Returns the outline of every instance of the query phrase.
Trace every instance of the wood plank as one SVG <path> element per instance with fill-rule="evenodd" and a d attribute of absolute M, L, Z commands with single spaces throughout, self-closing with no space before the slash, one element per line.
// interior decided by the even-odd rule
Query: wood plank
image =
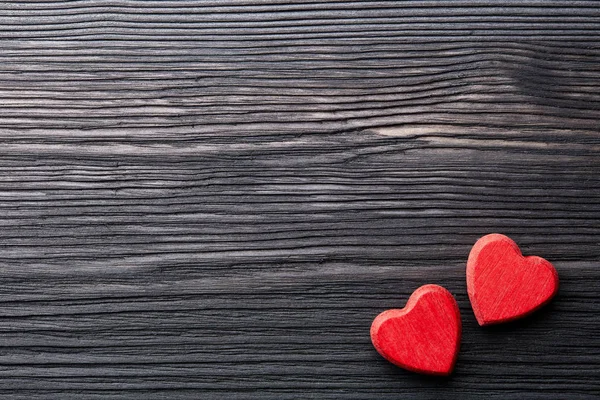
<path fill-rule="evenodd" d="M 491 1 L 302 1 L 91 1 L 3 2 L 0 6 L 0 284 L 0 395 L 12 399 L 60 398 L 229 399 L 497 398 L 508 399 L 593 399 L 600 391 L 600 267 L 600 124 L 600 8 L 596 1 L 505 1 L 501 7 Z M 561 288 L 554 302 L 531 318 L 511 325 L 480 329 L 470 309 L 465 282 L 466 257 L 478 236 L 497 231 L 516 239 L 525 254 L 537 254 L 551 261 L 560 273 Z M 390 366 L 373 350 L 369 337 L 370 322 L 382 310 L 401 307 L 415 288 L 427 283 L 442 284 L 455 294 L 463 316 L 463 343 L 454 375 L 447 379 L 421 377 Z"/>

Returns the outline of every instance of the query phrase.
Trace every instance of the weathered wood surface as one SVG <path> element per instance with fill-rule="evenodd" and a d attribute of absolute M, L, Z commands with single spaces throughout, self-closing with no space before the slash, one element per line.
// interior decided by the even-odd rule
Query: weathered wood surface
<path fill-rule="evenodd" d="M 600 8 L 598 1 L 332 1 L 287 3 L 280 1 L 91 1 L 28 1 L 0 3 L 0 368 L 0 397 L 15 399 L 199 399 L 293 398 L 342 399 L 454 398 L 467 399 L 593 399 L 600 393 Z M 561 290 L 551 305 L 522 323 L 489 329 L 478 328 L 466 295 L 465 266 L 470 247 L 478 237 L 491 232 L 506 233 L 518 242 L 525 254 L 537 254 L 553 262 L 561 277 Z M 403 306 L 411 291 L 425 283 L 442 284 L 455 294 L 463 315 L 463 344 L 454 375 L 447 379 L 421 377 L 391 366 L 376 353 L 369 340 L 370 322 L 381 310 Z"/>

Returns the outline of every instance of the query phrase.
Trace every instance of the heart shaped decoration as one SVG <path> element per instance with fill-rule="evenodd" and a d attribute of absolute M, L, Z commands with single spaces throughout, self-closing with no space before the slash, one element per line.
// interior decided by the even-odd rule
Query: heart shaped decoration
<path fill-rule="evenodd" d="M 535 256 L 524 257 L 516 243 L 506 236 L 499 234 L 489 234 L 479 239 L 475 244 L 470 253 L 467 264 L 467 289 L 474 313 L 478 322 L 481 326 L 511 321 L 529 314 L 548 303 L 558 290 L 558 274 L 552 264 L 542 258 Z"/>
<path fill-rule="evenodd" d="M 372 342 L 376 350 L 385 358 L 393 364 L 414 372 L 437 375 L 449 375 L 453 369 L 458 355 L 461 333 L 461 322 L 459 308 L 452 294 L 442 287 L 437 285 L 426 285 L 417 289 L 410 297 L 404 309 L 394 309 L 385 311 L 377 316 L 372 324 L 370 332 Z"/>

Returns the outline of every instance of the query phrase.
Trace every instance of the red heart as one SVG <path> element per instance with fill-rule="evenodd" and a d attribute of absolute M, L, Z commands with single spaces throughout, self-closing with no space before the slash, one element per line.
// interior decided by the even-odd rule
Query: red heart
<path fill-rule="evenodd" d="M 385 358 L 392 363 L 403 368 L 416 372 L 437 375 L 447 375 L 451 373 L 457 358 L 461 334 L 461 324 L 460 313 L 456 302 L 452 294 L 442 287 L 435 285 L 425 285 L 414 291 L 403 309 L 394 309 L 385 311 L 377 316 L 372 324 L 370 333 L 372 342 L 376 350 Z"/>
<path fill-rule="evenodd" d="M 467 263 L 467 289 L 474 313 L 478 322 L 481 326 L 509 321 L 522 317 L 538 309 L 549 302 L 558 291 L 558 275 L 551 263 L 537 256 L 524 257 L 516 243 L 508 237 L 498 234 L 489 234 L 479 239 L 472 248 Z"/>

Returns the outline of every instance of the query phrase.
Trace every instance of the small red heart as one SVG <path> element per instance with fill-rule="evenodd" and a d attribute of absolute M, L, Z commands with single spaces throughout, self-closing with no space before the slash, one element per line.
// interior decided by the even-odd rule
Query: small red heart
<path fill-rule="evenodd" d="M 478 322 L 481 326 L 511 321 L 529 314 L 548 303 L 558 290 L 558 275 L 551 263 L 542 258 L 535 256 L 524 257 L 516 243 L 506 236 L 499 234 L 489 234 L 479 239 L 472 248 L 467 263 L 467 289 L 474 313 Z"/>
<path fill-rule="evenodd" d="M 436 375 L 449 375 L 453 369 L 458 353 L 461 334 L 461 322 L 459 309 L 455 299 L 450 292 L 438 285 L 425 285 L 414 291 L 403 309 L 393 309 L 385 311 L 377 316 L 373 321 L 370 332 L 372 342 L 376 350 L 385 358 L 393 364 L 414 372 Z"/>

